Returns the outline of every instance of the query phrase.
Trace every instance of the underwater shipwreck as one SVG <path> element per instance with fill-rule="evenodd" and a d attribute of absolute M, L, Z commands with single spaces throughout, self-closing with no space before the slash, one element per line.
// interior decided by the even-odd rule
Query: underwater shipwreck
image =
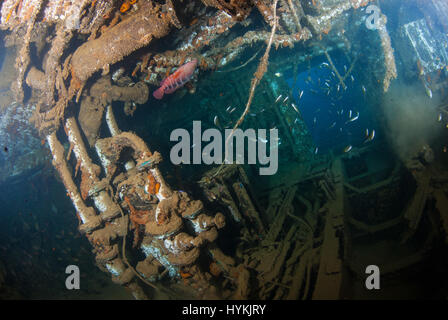
<path fill-rule="evenodd" d="M 230 299 L 294 300 L 309 299 L 444 299 L 448 298 L 448 5 L 444 0 L 377 1 L 361 0 L 47 0 L 3 0 L 0 13 L 0 299 L 41 298 Z M 194 121 L 200 121 L 203 129 L 232 130 L 263 129 L 279 131 L 276 146 L 266 137 L 254 137 L 258 147 L 266 145 L 279 156 L 275 174 L 260 175 L 261 163 L 174 163 L 169 159 L 174 143 L 170 133 L 179 128 L 194 132 Z M 381 273 L 381 290 L 366 290 L 366 266 L 377 265 Z M 66 290 L 67 265 L 80 266 L 81 290 Z M 191 153 L 205 151 L 190 140 Z M 102 293 L 126 288 L 117 296 Z"/>

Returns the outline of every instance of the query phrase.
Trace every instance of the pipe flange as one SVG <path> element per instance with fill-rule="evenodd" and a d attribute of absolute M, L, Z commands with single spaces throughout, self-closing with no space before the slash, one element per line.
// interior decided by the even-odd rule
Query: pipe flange
<path fill-rule="evenodd" d="M 184 232 L 180 232 L 175 236 L 170 238 L 166 238 L 164 241 L 164 245 L 167 250 L 174 254 L 176 254 L 183 251 L 187 251 L 188 250 L 194 246 L 197 246 L 194 241 L 195 238 L 191 236 Z"/>
<path fill-rule="evenodd" d="M 124 285 L 131 282 L 134 279 L 135 275 L 131 268 L 126 268 L 121 274 L 117 276 L 112 275 L 112 281 L 117 284 L 122 285 Z"/>
<path fill-rule="evenodd" d="M 105 191 L 101 191 L 98 195 L 93 197 L 94 202 L 96 207 L 100 210 L 100 215 L 102 220 L 105 221 L 109 221 L 117 217 L 121 214 L 121 211 L 119 207 L 111 198 Z"/>
<path fill-rule="evenodd" d="M 102 220 L 100 216 L 96 215 L 93 208 L 88 208 L 90 213 L 87 221 L 79 226 L 78 228 L 81 233 L 90 233 L 101 226 L 102 224 Z"/>
<path fill-rule="evenodd" d="M 158 239 L 164 239 L 175 234 L 181 229 L 183 225 L 182 220 L 178 215 L 172 214 L 168 217 L 168 221 L 161 222 L 161 220 L 157 221 L 156 218 L 157 212 L 161 210 L 158 207 L 155 214 L 149 222 L 145 226 L 145 233 L 154 237 Z"/>
<path fill-rule="evenodd" d="M 225 227 L 226 223 L 225 221 L 225 217 L 222 213 L 218 212 L 215 216 L 214 218 L 214 222 L 217 229 L 221 229 L 221 228 Z"/>
<path fill-rule="evenodd" d="M 170 253 L 167 256 L 167 258 L 172 265 L 177 266 L 185 266 L 193 264 L 199 256 L 200 252 L 200 250 L 196 247 L 195 247 L 188 251 L 184 251 L 176 254 Z"/>
<path fill-rule="evenodd" d="M 209 243 L 213 242 L 217 239 L 218 235 L 218 232 L 216 228 L 214 227 L 213 227 L 208 230 L 201 232 L 197 238 L 199 238 L 203 241 L 208 241 Z"/>
<path fill-rule="evenodd" d="M 150 156 L 146 158 L 138 159 L 137 162 L 136 167 L 138 171 L 141 171 L 149 168 L 150 169 L 154 168 L 154 167 L 160 163 L 163 159 L 160 153 L 156 151 Z"/>
<path fill-rule="evenodd" d="M 106 179 L 102 179 L 102 180 L 95 182 L 89 190 L 88 193 L 88 197 L 91 197 L 96 195 L 100 192 L 107 189 L 109 186 L 109 184 L 107 180 Z"/>
<path fill-rule="evenodd" d="M 159 272 L 162 266 L 158 261 L 151 256 L 150 256 L 144 260 L 137 263 L 136 270 L 141 275 L 147 280 L 152 282 L 157 281 L 160 277 L 160 272 Z"/>
<path fill-rule="evenodd" d="M 203 212 L 204 206 L 201 200 L 193 200 L 188 203 L 186 208 L 182 213 L 182 217 L 189 220 L 193 219 L 197 216 Z"/>
<path fill-rule="evenodd" d="M 196 233 L 200 233 L 205 231 L 216 225 L 214 217 L 206 215 L 207 214 L 202 214 L 198 216 L 197 217 L 197 218 L 190 220 L 191 223 Z M 221 225 L 221 216 L 219 216 L 218 220 Z"/>
<path fill-rule="evenodd" d="M 118 245 L 116 244 L 112 246 L 106 246 L 107 249 L 97 254 L 95 258 L 98 263 L 103 264 L 117 257 L 118 255 Z"/>

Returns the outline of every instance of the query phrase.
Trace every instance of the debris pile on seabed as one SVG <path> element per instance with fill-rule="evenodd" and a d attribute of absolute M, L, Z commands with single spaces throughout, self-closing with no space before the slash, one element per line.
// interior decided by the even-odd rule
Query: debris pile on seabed
<path fill-rule="evenodd" d="M 185 1 L 49 0 L 4 0 L 1 5 L 1 26 L 4 36 L 4 45 L 16 49 L 14 78 L 10 89 L 13 102 L 1 108 L 2 114 L 13 115 L 18 123 L 14 128 L 6 127 L 0 120 L 0 134 L 7 130 L 21 131 L 28 119 L 49 145 L 54 165 L 76 210 L 80 225 L 79 230 L 86 235 L 94 249 L 98 266 L 111 275 L 113 281 L 129 288 L 136 298 L 148 298 L 147 287 L 178 297 L 188 293 L 199 298 L 247 298 L 249 294 L 249 271 L 244 263 L 237 265 L 234 259 L 224 254 L 215 241 L 229 217 L 219 213 L 208 213 L 201 201 L 192 199 L 186 192 L 173 190 L 165 181 L 157 165 L 163 160 L 157 151 L 151 151 L 144 141 L 134 133 L 120 131 L 115 120 L 112 108 L 112 101 L 123 101 L 126 114 L 132 115 L 138 105 L 146 103 L 149 97 L 149 86 L 155 87 L 175 68 L 194 58 L 198 60 L 199 71 L 220 69 L 239 58 L 248 47 L 256 46 L 264 50 L 268 42 L 275 49 L 300 45 L 317 54 L 326 54 L 336 48 L 350 48 L 351 43 L 344 32 L 350 15 L 369 4 L 370 0 L 302 0 L 273 1 L 267 0 L 241 1 L 207 0 Z M 229 202 L 235 221 L 248 220 L 246 237 L 256 239 L 248 221 L 257 221 L 259 235 L 268 233 L 264 243 L 272 257 L 289 263 L 286 272 L 278 262 L 271 266 L 266 260 L 256 268 L 266 276 L 260 276 L 260 298 L 275 297 L 298 297 L 303 279 L 313 265 L 314 254 L 309 239 L 314 227 L 301 220 L 288 231 L 285 238 L 279 240 L 280 230 L 278 225 L 265 232 L 254 204 L 249 213 L 241 212 Z M 207 187 L 232 188 L 239 200 L 252 205 L 244 172 L 233 167 L 207 183 Z M 386 26 L 387 19 L 382 15 L 378 32 L 384 56 L 384 91 L 388 90 L 391 80 L 397 77 L 394 54 Z M 288 279 L 297 268 L 303 276 L 288 286 L 277 282 Z M 253 266 L 263 259 L 262 249 L 255 249 L 249 261 Z M 100 127 L 104 115 L 111 137 L 100 137 Z M 210 269 L 204 271 L 198 259 L 201 253 L 206 253 Z M 156 39 L 170 39 L 170 50 L 162 51 Z M 139 262 L 128 258 L 138 249 L 147 257 Z M 236 185 L 223 181 L 226 174 L 236 176 L 240 183 Z M 254 76 L 259 81 L 267 70 L 267 54 L 260 72 Z M 222 293 L 209 281 L 212 276 L 221 280 Z M 292 246 L 305 248 L 292 256 L 288 255 Z M 127 235 L 133 233 L 132 247 L 126 244 Z M 97 152 L 100 163 L 96 164 L 90 155 Z M 60 140 L 64 138 L 69 146 L 68 153 Z M 301 253 L 308 258 L 296 265 Z M 124 160 L 126 164 L 124 168 L 118 164 Z M 28 168 L 40 162 L 36 159 Z M 284 213 L 280 227 L 288 214 Z M 301 237 L 294 235 L 299 228 Z M 233 29 L 236 35 L 228 36 Z"/>

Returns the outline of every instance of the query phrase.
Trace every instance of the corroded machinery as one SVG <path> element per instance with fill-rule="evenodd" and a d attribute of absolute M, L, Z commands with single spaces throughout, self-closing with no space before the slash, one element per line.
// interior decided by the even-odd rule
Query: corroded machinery
<path fill-rule="evenodd" d="M 92 162 L 82 138 L 75 118 L 68 118 L 65 122 L 64 128 L 81 172 L 81 180 L 79 188 L 74 182 L 72 173 L 68 167 L 65 152 L 55 133 L 48 135 L 47 140 L 53 155 L 53 163 L 60 175 L 70 197 L 76 208 L 80 224 L 79 228 L 87 237 L 94 248 L 98 265 L 112 274 L 113 280 L 130 288 L 136 298 L 146 297 L 134 278 L 138 276 L 148 283 L 161 279 L 165 275 L 171 278 L 191 277 L 205 290 L 208 286 L 207 282 L 201 283 L 201 273 L 195 265 L 203 246 L 214 241 L 218 234 L 217 230 L 225 225 L 224 216 L 219 213 L 214 216 L 207 215 L 200 201 L 191 199 L 185 192 L 173 191 L 166 183 L 157 166 L 162 159 L 158 152 L 152 153 L 141 139 L 133 133 L 119 131 L 112 112 L 112 108 L 107 106 L 107 121 L 112 137 L 96 140 L 95 147 L 103 168 Z M 129 222 L 133 231 L 133 247 L 140 248 L 147 257 L 136 264 L 137 273 L 127 260 L 126 253 L 126 240 Z"/>

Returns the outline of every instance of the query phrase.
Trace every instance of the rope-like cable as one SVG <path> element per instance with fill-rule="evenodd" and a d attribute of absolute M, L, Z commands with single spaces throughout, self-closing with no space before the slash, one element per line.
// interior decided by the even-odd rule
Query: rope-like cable
<path fill-rule="evenodd" d="M 225 142 L 225 150 L 227 150 L 227 146 L 229 141 L 232 137 L 235 131 L 240 125 L 244 120 L 246 116 L 249 112 L 250 108 L 253 98 L 255 90 L 257 86 L 261 80 L 267 69 L 269 54 L 272 44 L 278 22 L 277 20 L 276 9 L 278 0 L 275 0 L 273 4 L 273 14 L 274 16 L 273 21 L 274 21 L 271 32 L 268 44 L 264 54 L 260 61 L 257 69 L 251 82 L 251 86 L 247 103 L 244 111 L 233 128 L 230 135 L 228 137 Z M 212 176 L 214 177 L 220 172 L 224 165 L 226 161 L 223 161 L 216 173 Z"/>

